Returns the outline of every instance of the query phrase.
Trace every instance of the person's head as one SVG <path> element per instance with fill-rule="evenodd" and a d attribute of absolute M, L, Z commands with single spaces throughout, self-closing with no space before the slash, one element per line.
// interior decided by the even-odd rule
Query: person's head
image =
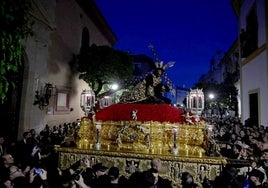
<path fill-rule="evenodd" d="M 10 154 L 4 154 L 2 157 L 2 161 L 4 166 L 7 167 L 8 167 L 14 164 L 14 159 L 12 155 Z"/>
<path fill-rule="evenodd" d="M 117 179 L 119 179 L 119 171 L 118 167 L 111 167 L 108 172 L 108 175 L 111 181 L 113 181 Z"/>
<path fill-rule="evenodd" d="M 235 144 L 233 147 L 233 151 L 234 153 L 238 153 L 242 150 L 242 146 L 238 144 Z"/>
<path fill-rule="evenodd" d="M 235 133 L 231 134 L 231 140 L 236 140 L 237 137 Z"/>
<path fill-rule="evenodd" d="M 161 160 L 158 158 L 153 158 L 151 161 L 151 168 L 153 168 L 157 170 L 159 172 L 161 170 L 162 166 Z"/>
<path fill-rule="evenodd" d="M 190 185 L 194 183 L 193 176 L 188 172 L 184 172 L 180 174 L 181 181 L 181 185 Z"/>
<path fill-rule="evenodd" d="M 33 137 L 34 136 L 36 135 L 36 130 L 34 129 L 32 129 L 29 131 Z"/>
<path fill-rule="evenodd" d="M 247 148 L 242 148 L 240 152 L 240 156 L 244 159 L 248 158 L 250 155 L 250 150 L 246 149 Z"/>
<path fill-rule="evenodd" d="M 260 167 L 261 165 L 261 164 L 260 160 L 256 157 L 252 156 L 251 158 L 250 156 L 250 165 L 253 169 L 256 168 Z"/>
<path fill-rule="evenodd" d="M 262 150 L 261 157 L 262 160 L 268 161 L 268 149 L 264 149 L 266 150 Z"/>
<path fill-rule="evenodd" d="M 0 135 L 0 145 L 3 145 L 5 140 L 3 135 Z"/>
<path fill-rule="evenodd" d="M 108 169 L 108 168 L 102 165 L 102 163 L 98 163 L 92 166 L 93 171 L 96 176 L 97 177 L 101 176 L 105 174 L 106 174 L 106 173 Z"/>
<path fill-rule="evenodd" d="M 31 132 L 27 131 L 26 130 L 23 134 L 23 138 L 27 140 L 28 139 L 32 137 L 32 136 Z"/>
<path fill-rule="evenodd" d="M 145 188 L 151 188 L 155 186 L 157 184 L 158 180 L 158 173 L 156 169 L 152 168 L 150 170 L 146 171 L 145 170 L 142 174 L 142 181 L 143 181 L 142 183 Z"/>
<path fill-rule="evenodd" d="M 225 133 L 226 135 L 226 129 L 223 127 L 221 127 L 220 130 L 220 136 L 224 135 Z"/>
<path fill-rule="evenodd" d="M 6 179 L 3 181 L 3 185 L 7 188 L 13 188 L 14 187 L 13 183 L 10 179 Z"/>
<path fill-rule="evenodd" d="M 14 165 L 13 165 L 9 167 L 9 176 L 10 180 L 13 180 L 18 177 L 25 177 L 25 176 L 21 169 Z"/>
<path fill-rule="evenodd" d="M 249 173 L 249 177 L 252 182 L 256 185 L 257 185 L 263 182 L 264 177 L 264 173 L 259 170 L 255 169 L 252 169 Z"/>
<path fill-rule="evenodd" d="M 67 169 L 60 171 L 62 170 L 59 171 L 61 186 L 63 187 L 70 188 L 77 187 L 74 185 L 76 185 L 73 178 L 75 176 L 72 174 L 76 172 L 72 169 L 70 168 L 68 169 Z"/>
<path fill-rule="evenodd" d="M 243 137 L 246 135 L 244 130 L 240 130 L 239 134 L 242 138 Z"/>

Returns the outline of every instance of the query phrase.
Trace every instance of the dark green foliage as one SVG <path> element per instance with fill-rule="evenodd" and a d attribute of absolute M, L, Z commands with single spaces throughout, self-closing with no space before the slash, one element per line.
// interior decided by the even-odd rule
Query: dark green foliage
<path fill-rule="evenodd" d="M 1 0 L 0 7 L 0 38 L 1 36 L 0 45 L 1 50 L 0 57 L 0 101 L 2 102 L 5 100 L 8 90 L 15 87 L 15 84 L 11 78 L 10 80 L 10 76 L 18 73 L 20 66 L 22 66 L 22 61 L 24 53 L 22 44 L 22 40 L 26 39 L 32 33 L 29 14 L 30 6 L 31 5 L 29 0 Z"/>
<path fill-rule="evenodd" d="M 131 81 L 133 73 L 133 60 L 131 56 L 127 53 L 122 51 L 116 50 L 108 46 L 101 46 L 91 45 L 88 50 L 81 52 L 78 56 L 78 67 L 77 69 L 80 74 L 79 78 L 84 80 L 94 91 L 97 97 L 103 89 L 104 84 L 111 84 L 116 83 L 122 86 Z"/>

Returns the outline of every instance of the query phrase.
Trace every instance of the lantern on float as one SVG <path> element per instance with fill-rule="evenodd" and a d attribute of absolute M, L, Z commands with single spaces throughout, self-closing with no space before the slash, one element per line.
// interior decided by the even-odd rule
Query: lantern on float
<path fill-rule="evenodd" d="M 89 113 L 94 111 L 95 103 L 95 95 L 93 91 L 94 90 L 83 90 L 80 97 L 80 105 L 81 109 L 85 112 L 85 116 L 88 116 Z"/>

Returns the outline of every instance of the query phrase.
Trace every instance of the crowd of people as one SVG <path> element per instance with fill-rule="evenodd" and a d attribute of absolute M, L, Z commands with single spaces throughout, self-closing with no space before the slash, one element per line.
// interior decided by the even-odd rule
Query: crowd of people
<path fill-rule="evenodd" d="M 74 138 L 77 130 L 78 130 L 78 122 L 73 122 L 71 123 L 65 123 L 61 125 L 51 127 L 46 124 L 44 128 L 40 133 L 36 134 L 35 129 L 23 132 L 22 139 L 14 141 L 4 137 L 4 135 L 0 135 L 0 154 L 1 158 L 0 169 L 0 188 L 5 187 L 11 188 L 22 187 L 24 188 L 29 187 L 37 188 L 42 187 L 57 187 L 61 185 L 59 182 L 58 156 L 58 154 L 54 149 L 55 145 L 70 146 L 75 146 L 75 142 Z"/>
<path fill-rule="evenodd" d="M 268 128 L 261 125 L 259 126 L 252 123 L 248 120 L 243 124 L 239 119 L 230 117 L 221 118 L 219 117 L 210 118 L 205 121 L 214 126 L 211 132 L 213 138 L 218 145 L 221 155 L 227 158 L 227 164 L 223 170 L 222 175 L 214 180 L 215 187 L 221 188 L 222 187 L 235 187 L 239 188 L 250 187 L 260 187 L 258 188 L 268 187 L 267 181 L 268 169 Z"/>
<path fill-rule="evenodd" d="M 30 131 L 28 131 L 23 134 L 23 139 L 17 142 L 13 153 L 9 148 L 4 148 L 4 145 L 2 145 L 6 152 L 3 153 L 1 157 L 0 180 L 0 187 L 7 188 L 65 188 L 63 187 L 72 188 L 121 188 L 125 187 L 142 188 L 156 187 L 171 188 L 172 186 L 170 181 L 159 176 L 159 171 L 161 167 L 161 160 L 158 158 L 152 159 L 151 164 L 151 168 L 141 172 L 135 172 L 128 178 L 120 174 L 119 168 L 115 166 L 107 167 L 102 165 L 102 163 L 91 164 L 91 161 L 85 157 L 79 160 L 66 169 L 59 169 L 57 163 L 57 156 L 52 147 L 43 143 L 43 136 L 41 140 L 36 139 Z M 47 133 L 47 127 L 41 134 Z M 56 134 L 51 131 L 51 134 Z"/>
<path fill-rule="evenodd" d="M 54 149 L 54 145 L 69 146 L 75 146 L 79 122 L 75 122 L 51 127 L 46 125 L 40 133 L 36 134 L 34 129 L 24 132 L 21 140 L 11 142 L 5 139 L 4 135 L 0 135 L 0 154 L 1 158 L 0 171 L 0 188 L 33 187 L 33 188 L 46 187 L 79 187 L 84 188 L 109 187 L 150 188 L 148 187 L 161 188 L 167 188 L 172 187 L 172 183 L 167 179 L 162 178 L 159 174 L 159 168 L 161 168 L 161 163 L 160 159 L 152 159 L 151 168 L 141 172 L 135 172 L 128 177 L 120 175 L 120 171 L 116 166 L 108 167 L 103 166 L 102 163 L 90 164 L 90 160 L 86 158 L 81 159 L 75 163 L 70 168 L 62 170 L 58 168 L 58 154 Z M 213 127 L 210 133 L 217 144 L 221 155 L 227 158 L 228 163 L 223 169 L 221 175 L 214 180 L 204 180 L 203 185 L 204 188 L 221 188 L 223 187 L 242 188 L 247 186 L 251 188 L 260 187 L 258 188 L 268 187 L 267 179 L 268 171 L 268 128 L 248 123 L 243 124 L 236 118 L 224 117 L 226 118 L 214 117 L 204 120 Z M 194 182 L 193 177 L 188 171 L 181 173 L 181 186 L 185 188 L 199 187 Z"/>

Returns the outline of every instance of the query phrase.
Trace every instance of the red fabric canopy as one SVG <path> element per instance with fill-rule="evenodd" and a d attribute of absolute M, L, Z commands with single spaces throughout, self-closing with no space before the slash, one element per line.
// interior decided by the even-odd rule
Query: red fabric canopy
<path fill-rule="evenodd" d="M 183 111 L 167 104 L 115 104 L 101 110 L 96 113 L 96 120 L 109 121 L 128 121 L 132 120 L 131 112 L 134 110 L 137 110 L 137 121 L 142 121 L 140 122 L 149 121 L 168 122 L 173 123 L 177 122 L 182 123 L 184 122 L 184 116 L 181 116 L 184 114 Z"/>

